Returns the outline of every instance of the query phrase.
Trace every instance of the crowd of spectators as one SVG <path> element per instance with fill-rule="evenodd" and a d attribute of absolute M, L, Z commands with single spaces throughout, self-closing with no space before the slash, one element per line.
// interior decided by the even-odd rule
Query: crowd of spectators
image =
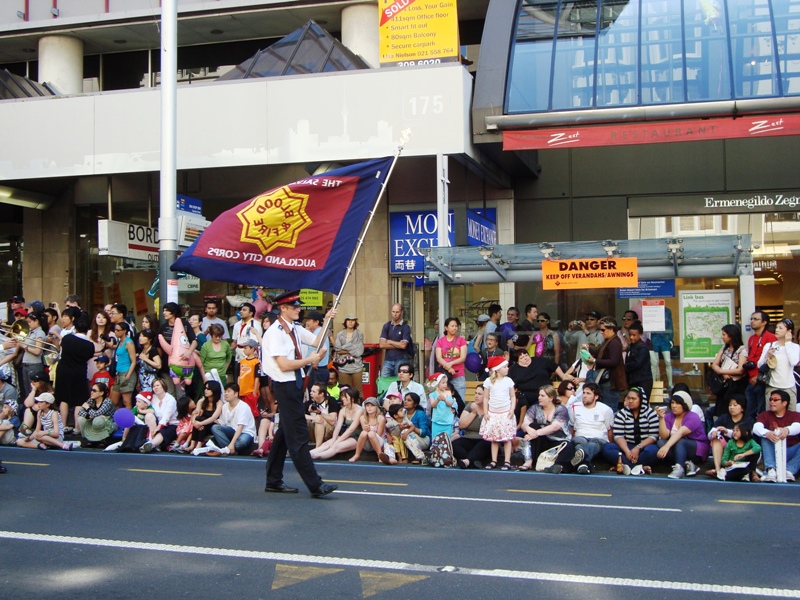
<path fill-rule="evenodd" d="M 800 358 L 790 319 L 779 321 L 773 333 L 755 326 L 756 342 L 743 343 L 738 325 L 726 325 L 722 331 L 723 348 L 711 367 L 726 384 L 713 409 L 704 414 L 688 389 L 676 385 L 663 406 L 649 406 L 653 382 L 642 325 L 629 310 L 620 328 L 614 318 L 587 312 L 587 322 L 573 328 L 576 360 L 563 361 L 571 343 L 551 327 L 551 318 L 530 305 L 521 324 L 519 311 L 509 308 L 509 323 L 499 325 L 499 311 L 480 321 L 479 337 L 469 343 L 461 336 L 459 319 L 445 319 L 444 334 L 434 343 L 434 368 L 426 386 L 414 381 L 415 367 L 407 352 L 411 332 L 397 304 L 380 337 L 389 358 L 382 373 L 391 382 L 379 397 L 362 398 L 360 379 L 364 341 L 355 314 L 345 316 L 341 330 L 325 342 L 329 367 L 308 371 L 305 411 L 312 459 L 376 460 L 388 464 L 428 464 L 429 454 L 444 442 L 450 449 L 453 467 L 589 474 L 603 467 L 625 474 L 649 474 L 660 466 L 674 479 L 704 474 L 723 480 L 792 481 L 800 468 L 800 415 L 793 409 L 797 394 L 783 371 L 791 371 Z M 5 331 L 0 369 L 0 443 L 39 450 L 89 448 L 123 452 L 169 451 L 198 456 L 244 455 L 265 458 L 280 426 L 280 412 L 260 364 L 265 332 L 276 318 L 273 312 L 258 316 L 253 305 L 244 303 L 229 341 L 215 301 L 208 302 L 204 315 L 184 314 L 173 302 L 164 306 L 163 320 L 146 314 L 139 329 L 126 319 L 127 307 L 115 303 L 90 317 L 71 295 L 64 311 L 12 298 L 11 314 L 30 324 L 24 341 Z M 470 352 L 480 353 L 481 382 L 467 394 L 465 363 Z M 756 411 L 748 402 L 756 385 L 763 385 L 764 407 Z M 308 331 L 316 335 L 322 325 L 322 314 L 310 313 Z M 172 339 L 178 330 L 185 345 L 176 350 Z M 183 353 L 190 361 L 191 369 L 178 363 Z M 766 320 L 764 313 L 754 313 L 754 322 Z"/>

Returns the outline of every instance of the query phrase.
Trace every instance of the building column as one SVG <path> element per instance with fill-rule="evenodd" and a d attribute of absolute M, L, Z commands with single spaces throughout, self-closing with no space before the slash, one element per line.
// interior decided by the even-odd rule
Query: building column
<path fill-rule="evenodd" d="M 371 66 L 375 68 L 379 67 L 380 58 L 379 51 L 379 33 L 378 29 L 379 13 L 377 2 L 366 2 L 345 7 L 342 11 L 342 25 L 341 29 L 342 43 L 350 50 L 361 57 Z"/>
<path fill-rule="evenodd" d="M 38 53 L 39 57 L 39 68 L 38 73 L 40 82 L 53 84 L 59 92 L 66 95 L 83 93 L 83 41 L 73 37 L 56 35 L 42 37 L 39 41 Z"/>

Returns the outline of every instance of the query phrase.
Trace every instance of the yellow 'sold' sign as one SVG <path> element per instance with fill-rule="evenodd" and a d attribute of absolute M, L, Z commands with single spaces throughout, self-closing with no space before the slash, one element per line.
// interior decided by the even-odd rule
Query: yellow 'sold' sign
<path fill-rule="evenodd" d="M 636 258 L 598 258 L 594 259 L 556 260 L 542 261 L 543 289 L 550 290 L 634 287 L 638 287 L 638 264 Z"/>

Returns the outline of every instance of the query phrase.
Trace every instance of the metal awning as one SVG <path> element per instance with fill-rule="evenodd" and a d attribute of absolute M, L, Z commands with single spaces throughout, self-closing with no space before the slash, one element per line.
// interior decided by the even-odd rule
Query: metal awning
<path fill-rule="evenodd" d="M 423 249 L 426 259 L 426 279 L 433 281 L 443 278 L 448 283 L 490 283 L 542 281 L 542 261 L 558 259 L 583 259 L 603 257 L 636 257 L 638 261 L 640 279 L 672 279 L 680 277 L 727 277 L 753 274 L 753 251 L 751 234 L 702 237 L 668 238 L 640 240 L 610 240 L 579 242 L 566 242 L 458 247 L 435 247 Z"/>

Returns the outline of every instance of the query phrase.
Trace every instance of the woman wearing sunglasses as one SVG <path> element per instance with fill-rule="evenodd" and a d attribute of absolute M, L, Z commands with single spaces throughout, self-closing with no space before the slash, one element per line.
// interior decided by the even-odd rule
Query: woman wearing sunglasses
<path fill-rule="evenodd" d="M 91 385 L 90 396 L 79 408 L 77 425 L 81 435 L 86 441 L 83 447 L 91 447 L 96 444 L 104 444 L 117 428 L 113 420 L 113 416 L 115 411 L 113 403 L 108 395 L 109 389 L 105 383 L 99 381 Z"/>

